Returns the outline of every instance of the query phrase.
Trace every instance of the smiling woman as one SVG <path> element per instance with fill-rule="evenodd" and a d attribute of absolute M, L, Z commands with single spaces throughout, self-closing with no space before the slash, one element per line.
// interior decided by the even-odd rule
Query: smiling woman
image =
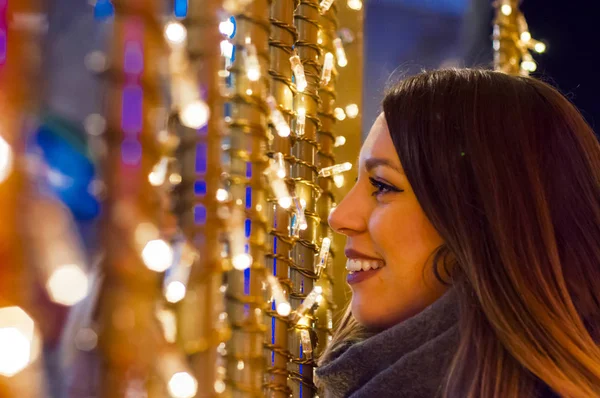
<path fill-rule="evenodd" d="M 425 72 L 402 81 L 387 94 L 383 102 L 383 113 L 377 118 L 360 152 L 358 182 L 330 216 L 331 227 L 347 237 L 346 252 L 352 300 L 327 351 L 322 355 L 317 373 L 324 397 L 470 397 L 501 398 L 570 396 L 577 397 L 600 396 L 600 249 L 600 144 L 577 110 L 555 88 L 534 79 L 481 70 L 462 69 Z"/>

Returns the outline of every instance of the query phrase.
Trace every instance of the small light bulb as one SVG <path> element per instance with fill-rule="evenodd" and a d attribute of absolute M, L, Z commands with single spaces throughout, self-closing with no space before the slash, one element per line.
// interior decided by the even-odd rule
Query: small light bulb
<path fill-rule="evenodd" d="M 204 101 L 198 100 L 190 103 L 183 107 L 179 114 L 182 124 L 190 128 L 197 129 L 201 128 L 207 123 L 209 116 L 209 109 L 207 104 Z"/>
<path fill-rule="evenodd" d="M 50 297 L 55 302 L 64 305 L 70 306 L 82 300 L 88 294 L 88 277 L 82 268 L 73 264 L 68 264 L 60 266 L 52 272 L 47 282 L 46 287 Z"/>
<path fill-rule="evenodd" d="M 346 119 L 346 115 L 343 109 L 338 107 L 334 109 L 334 116 L 335 116 L 337 120 L 342 121 Z"/>
<path fill-rule="evenodd" d="M 160 186 L 164 184 L 166 177 L 168 166 L 168 158 L 164 157 L 153 167 L 151 174 L 149 174 L 148 179 L 152 186 Z"/>
<path fill-rule="evenodd" d="M 337 136 L 335 140 L 335 142 L 334 146 L 337 147 L 343 146 L 346 142 L 346 140 L 345 136 Z"/>
<path fill-rule="evenodd" d="M 338 174 L 333 176 L 334 183 L 337 188 L 340 188 L 344 185 L 345 179 L 343 175 L 344 174 Z"/>
<path fill-rule="evenodd" d="M 168 41 L 173 44 L 182 44 L 186 40 L 187 36 L 187 31 L 185 27 L 181 23 L 177 22 L 169 22 L 165 28 L 165 36 Z"/>
<path fill-rule="evenodd" d="M 270 109 L 270 116 L 271 120 L 274 125 L 279 136 L 284 138 L 290 136 L 291 130 L 289 126 L 278 107 L 275 98 L 272 96 L 268 96 L 266 101 Z"/>
<path fill-rule="evenodd" d="M 229 196 L 227 190 L 220 188 L 219 188 L 216 193 L 216 199 L 221 202 L 228 200 Z"/>
<path fill-rule="evenodd" d="M 332 71 L 334 66 L 334 57 L 332 53 L 328 52 L 325 54 L 321 80 L 321 84 L 325 86 L 330 83 Z"/>
<path fill-rule="evenodd" d="M 252 262 L 252 256 L 246 253 L 240 253 L 233 257 L 232 262 L 233 267 L 238 270 L 243 270 L 247 269 L 251 266 Z"/>
<path fill-rule="evenodd" d="M 534 50 L 538 53 L 544 53 L 546 50 L 546 45 L 542 42 L 537 42 L 534 46 Z"/>
<path fill-rule="evenodd" d="M 279 178 L 285 178 L 287 173 L 286 172 L 284 158 L 283 154 L 279 152 L 278 152 L 274 154 L 274 159 L 277 171 L 276 173 Z"/>
<path fill-rule="evenodd" d="M 330 8 L 334 1 L 335 0 L 321 0 L 319 7 L 320 7 L 320 11 L 321 15 L 325 14 Z"/>
<path fill-rule="evenodd" d="M 13 166 L 13 155 L 12 150 L 9 144 L 4 140 L 2 136 L 0 136 L 0 183 L 7 179 L 7 177 L 11 174 Z"/>
<path fill-rule="evenodd" d="M 529 72 L 533 72 L 537 69 L 537 65 L 531 56 L 530 55 L 528 56 L 524 56 L 523 60 L 521 63 L 521 68 L 526 71 Z"/>
<path fill-rule="evenodd" d="M 504 15 L 508 16 L 511 15 L 512 11 L 512 7 L 510 5 L 506 4 L 505 4 L 501 6 L 501 11 Z"/>
<path fill-rule="evenodd" d="M 522 42 L 527 43 L 531 40 L 531 36 L 530 32 L 526 31 L 525 31 L 521 33 L 520 38 Z"/>
<path fill-rule="evenodd" d="M 352 169 L 352 163 L 348 162 L 344 162 L 346 163 L 339 164 L 321 169 L 319 172 L 319 176 L 322 177 L 328 177 L 348 171 Z"/>
<path fill-rule="evenodd" d="M 231 37 L 232 36 L 235 29 L 235 26 L 231 20 L 232 19 L 228 19 L 219 23 L 219 31 L 223 34 L 229 37 Z"/>
<path fill-rule="evenodd" d="M 306 110 L 304 107 L 300 107 L 297 109 L 296 128 L 296 134 L 299 136 L 303 136 L 305 132 L 306 116 Z"/>
<path fill-rule="evenodd" d="M 172 281 L 167 285 L 165 293 L 165 297 L 169 303 L 176 303 L 180 301 L 185 297 L 186 293 L 186 286 L 180 281 Z"/>
<path fill-rule="evenodd" d="M 357 104 L 351 104 L 347 106 L 346 107 L 345 111 L 347 116 L 351 119 L 353 119 L 357 117 L 359 113 L 359 109 Z"/>
<path fill-rule="evenodd" d="M 292 198 L 288 196 L 289 197 L 284 197 L 278 200 L 278 202 L 279 206 L 285 209 L 287 209 L 291 207 L 292 203 Z"/>
<path fill-rule="evenodd" d="M 233 49 L 234 47 L 232 43 L 228 40 L 224 40 L 220 42 L 221 55 L 229 59 L 232 58 L 233 54 Z"/>
<path fill-rule="evenodd" d="M 339 38 L 334 39 L 333 43 L 335 47 L 336 51 L 337 60 L 338 66 L 343 67 L 347 66 L 348 61 L 347 60 L 344 48 L 342 42 L 341 38 L 337 37 Z"/>
<path fill-rule="evenodd" d="M 162 239 L 156 239 L 148 242 L 142 251 L 142 259 L 148 269 L 157 272 L 163 272 L 171 266 L 173 259 L 173 251 L 170 245 Z"/>
<path fill-rule="evenodd" d="M 191 398 L 195 396 L 197 392 L 198 383 L 194 377 L 187 372 L 179 372 L 174 374 L 171 378 L 168 383 L 168 388 L 170 395 L 174 398 Z"/>
<path fill-rule="evenodd" d="M 251 81 L 258 81 L 261 75 L 260 64 L 258 59 L 256 47 L 251 43 L 248 38 L 244 47 L 244 59 L 246 71 L 247 78 Z"/>
<path fill-rule="evenodd" d="M 350 9 L 358 11 L 361 10 L 363 5 L 361 0 L 348 0 L 347 3 L 347 4 Z"/>
<path fill-rule="evenodd" d="M 226 388 L 226 384 L 221 380 L 217 380 L 214 384 L 214 389 L 216 393 L 221 394 L 225 392 Z"/>
<path fill-rule="evenodd" d="M 291 305 L 287 302 L 283 302 L 281 303 L 277 303 L 277 308 L 276 310 L 279 315 L 284 316 L 288 316 L 291 312 Z"/>
<path fill-rule="evenodd" d="M 296 87 L 299 92 L 303 92 L 307 87 L 307 83 L 303 66 L 299 56 L 296 54 L 289 58 L 290 62 L 294 75 L 295 79 Z"/>
<path fill-rule="evenodd" d="M 0 309 L 0 375 L 10 377 L 20 372 L 32 362 L 36 358 L 39 353 L 39 347 L 40 341 L 35 328 L 35 324 L 32 318 L 24 311 L 19 307 L 13 306 Z"/>

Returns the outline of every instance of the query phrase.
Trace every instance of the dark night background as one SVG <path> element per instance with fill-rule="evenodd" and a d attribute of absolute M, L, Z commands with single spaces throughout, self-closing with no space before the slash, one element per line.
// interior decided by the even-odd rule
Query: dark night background
<path fill-rule="evenodd" d="M 382 92 L 392 72 L 395 80 L 402 75 L 416 73 L 422 68 L 433 68 L 443 66 L 491 66 L 492 56 L 492 45 L 491 40 L 493 9 L 491 0 L 372 0 L 366 4 L 365 31 L 365 78 L 363 133 L 367 132 L 378 112 Z M 555 0 L 523 0 L 521 6 L 533 37 L 546 43 L 548 47 L 546 54 L 534 55 L 539 68 L 533 75 L 551 83 L 575 103 L 598 134 L 600 119 L 600 81 L 594 61 L 600 48 L 600 34 L 595 20 L 600 12 L 600 4 L 591 0 L 584 0 L 568 2 Z"/>

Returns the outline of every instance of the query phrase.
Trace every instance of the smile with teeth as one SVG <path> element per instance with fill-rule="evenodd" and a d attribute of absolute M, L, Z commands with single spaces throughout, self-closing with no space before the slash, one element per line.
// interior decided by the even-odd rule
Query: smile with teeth
<path fill-rule="evenodd" d="M 346 265 L 346 269 L 351 273 L 359 271 L 368 271 L 368 270 L 381 268 L 385 266 L 384 262 L 380 260 L 355 259 L 348 259 Z"/>

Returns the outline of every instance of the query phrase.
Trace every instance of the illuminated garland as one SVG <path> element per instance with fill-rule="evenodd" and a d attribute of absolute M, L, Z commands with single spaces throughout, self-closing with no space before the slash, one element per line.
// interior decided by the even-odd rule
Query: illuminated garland
<path fill-rule="evenodd" d="M 519 8 L 519 0 L 496 0 L 494 4 L 496 11 L 493 34 L 494 64 L 495 70 L 517 75 L 517 74 L 526 76 L 537 69 L 537 65 L 532 56 L 529 50 L 533 50 L 538 53 L 544 53 L 546 50 L 546 45 L 542 42 L 533 39 L 529 31 L 527 23 L 523 14 Z"/>

